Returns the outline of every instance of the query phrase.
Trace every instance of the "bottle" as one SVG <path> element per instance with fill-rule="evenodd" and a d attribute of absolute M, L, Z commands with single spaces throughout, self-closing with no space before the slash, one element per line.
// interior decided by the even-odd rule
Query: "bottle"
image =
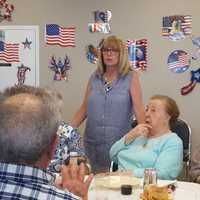
<path fill-rule="evenodd" d="M 143 188 L 147 185 L 153 184 L 157 184 L 157 176 L 156 169 L 154 168 L 146 168 L 144 171 L 144 177 L 143 184 Z"/>

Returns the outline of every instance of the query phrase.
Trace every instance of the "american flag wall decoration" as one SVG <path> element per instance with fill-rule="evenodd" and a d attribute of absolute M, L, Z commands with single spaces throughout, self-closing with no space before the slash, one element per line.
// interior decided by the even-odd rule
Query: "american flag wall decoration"
<path fill-rule="evenodd" d="M 18 62 L 20 61 L 19 58 L 19 43 L 5 43 L 4 41 L 0 41 L 0 61 L 4 61 L 8 63 Z"/>
<path fill-rule="evenodd" d="M 46 44 L 51 45 L 58 45 L 64 47 L 75 47 L 75 28 L 74 26 L 68 27 L 62 27 L 57 24 L 46 24 L 46 29 L 45 34 L 46 40 Z"/>
<path fill-rule="evenodd" d="M 175 15 L 171 16 L 167 16 L 163 17 L 162 24 L 162 36 L 171 40 L 174 41 L 182 40 L 183 39 L 187 36 L 191 35 L 192 33 L 192 16 L 190 15 Z"/>
<path fill-rule="evenodd" d="M 169 56 L 167 61 L 168 65 L 169 70 L 175 73 L 182 73 L 186 71 L 190 66 L 190 58 L 187 52 L 186 52 L 182 50 L 176 50 L 172 52 Z"/>

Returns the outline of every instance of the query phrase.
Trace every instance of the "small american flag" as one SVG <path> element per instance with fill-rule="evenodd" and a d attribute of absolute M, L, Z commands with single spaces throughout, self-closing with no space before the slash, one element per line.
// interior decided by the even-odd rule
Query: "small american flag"
<path fill-rule="evenodd" d="M 6 62 L 19 62 L 19 44 L 4 43 L 3 41 L 0 41 L 0 60 L 2 60 Z"/>
<path fill-rule="evenodd" d="M 63 47 L 75 47 L 75 27 L 67 27 L 69 28 L 62 27 L 58 26 L 60 25 L 54 24 L 47 24 L 46 27 L 46 43 L 50 45 L 59 45 Z"/>
<path fill-rule="evenodd" d="M 188 67 L 190 63 L 189 59 L 189 55 L 187 54 L 182 54 L 178 55 L 178 57 L 176 61 L 172 62 L 169 63 L 169 69 L 174 71 L 177 72 L 181 72 L 185 71 Z"/>

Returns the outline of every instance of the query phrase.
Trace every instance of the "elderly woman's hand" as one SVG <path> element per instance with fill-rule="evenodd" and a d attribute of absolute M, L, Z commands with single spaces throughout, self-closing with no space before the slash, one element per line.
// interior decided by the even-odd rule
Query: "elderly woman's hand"
<path fill-rule="evenodd" d="M 149 131 L 149 129 L 153 128 L 148 124 L 139 124 L 134 128 L 132 129 L 126 134 L 125 139 L 125 144 L 128 144 L 135 140 L 135 138 L 136 138 L 143 135 L 143 136 L 147 136 Z"/>

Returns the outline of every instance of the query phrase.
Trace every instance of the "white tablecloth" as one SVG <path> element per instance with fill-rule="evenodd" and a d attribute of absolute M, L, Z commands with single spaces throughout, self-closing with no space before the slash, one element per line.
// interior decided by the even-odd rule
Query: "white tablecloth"
<path fill-rule="evenodd" d="M 94 187 L 90 189 L 88 199 L 91 200 L 139 200 L 139 196 L 142 191 L 142 189 L 133 189 L 133 191 L 131 195 L 122 195 L 120 189 L 115 189 L 97 188 Z M 195 183 L 185 182 L 177 182 L 177 187 L 175 193 L 174 200 L 200 200 L 200 185 Z"/>

